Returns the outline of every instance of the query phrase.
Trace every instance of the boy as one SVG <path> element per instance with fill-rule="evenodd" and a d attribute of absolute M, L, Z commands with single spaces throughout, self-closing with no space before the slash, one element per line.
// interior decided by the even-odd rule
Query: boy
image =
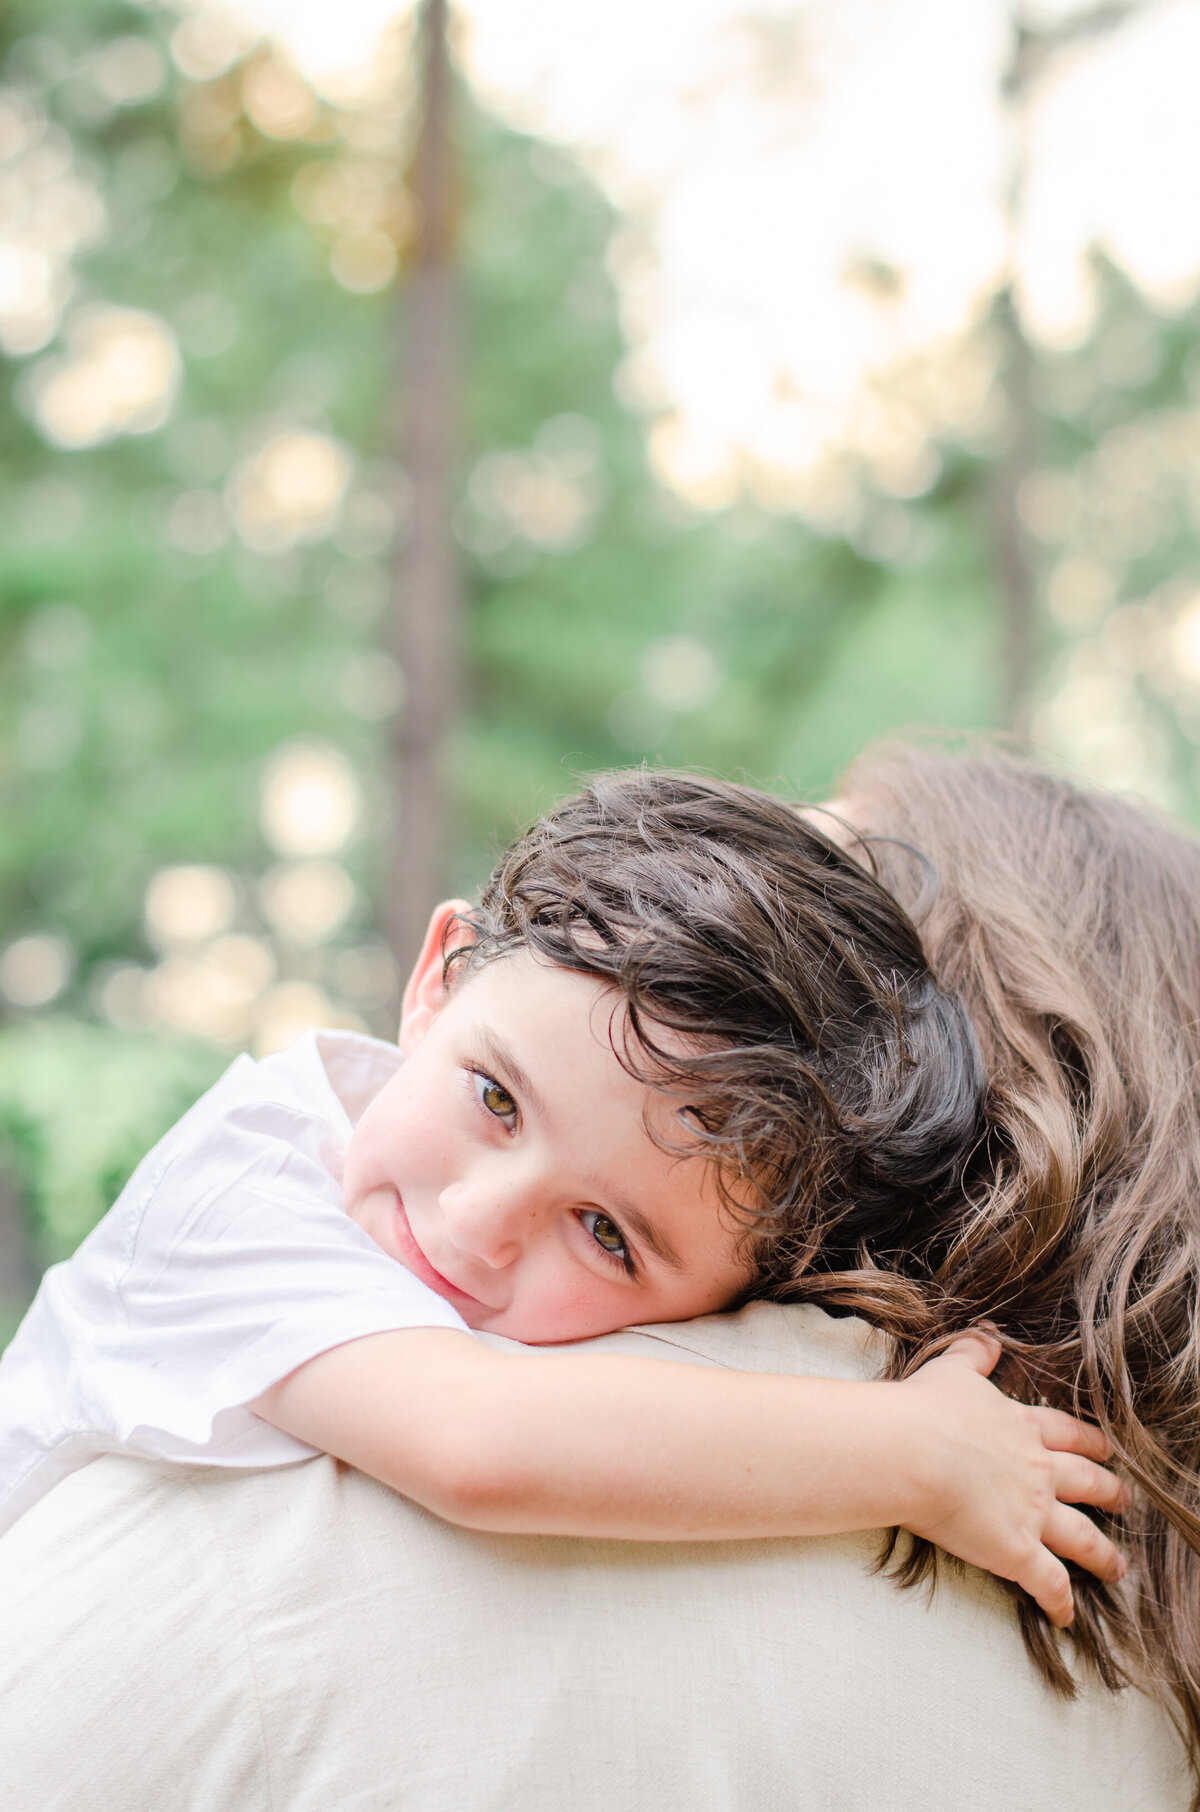
<path fill-rule="evenodd" d="M 849 1227 L 880 1228 L 887 1252 L 902 1251 L 905 1206 L 957 1192 L 979 1138 L 984 1079 L 963 1009 L 933 983 L 912 925 L 874 879 L 778 800 L 689 776 L 636 773 L 604 777 L 529 832 L 500 862 L 476 914 L 458 901 L 439 908 L 406 991 L 398 1052 L 372 1041 L 324 1034 L 258 1066 L 243 1058 L 154 1151 L 74 1259 L 52 1272 L 0 1369 L 0 1470 L 7 1521 L 93 1452 L 116 1448 L 198 1463 L 271 1466 L 327 1450 L 453 1521 L 486 1529 L 678 1539 L 814 1534 L 899 1523 L 1027 1587 L 1058 1623 L 1072 1614 L 1064 1555 L 1111 1579 L 1123 1568 L 1112 1546 L 1070 1502 L 1122 1505 L 1100 1434 L 1056 1412 L 1011 1404 L 985 1382 L 997 1345 L 970 1335 L 902 1384 L 755 1377 L 569 1353 L 544 1367 L 469 1338 L 469 1329 L 542 1344 L 712 1311 L 785 1282 Z"/>

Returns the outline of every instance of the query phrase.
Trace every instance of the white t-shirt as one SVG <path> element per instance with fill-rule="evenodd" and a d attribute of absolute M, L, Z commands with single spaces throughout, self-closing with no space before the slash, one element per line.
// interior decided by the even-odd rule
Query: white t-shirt
<path fill-rule="evenodd" d="M 248 1468 L 277 1466 L 308 1458 L 314 1450 L 255 1416 L 245 1404 L 305 1361 L 339 1344 L 372 1333 L 408 1327 L 466 1328 L 455 1310 L 372 1241 L 344 1211 L 340 1185 L 341 1157 L 356 1119 L 402 1060 L 397 1047 L 351 1033 L 320 1031 L 262 1062 L 243 1056 L 144 1159 L 113 1207 L 68 1261 L 52 1268 L 0 1365 L 0 1531 L 65 1476 L 102 1452 L 125 1452 L 185 1463 Z"/>

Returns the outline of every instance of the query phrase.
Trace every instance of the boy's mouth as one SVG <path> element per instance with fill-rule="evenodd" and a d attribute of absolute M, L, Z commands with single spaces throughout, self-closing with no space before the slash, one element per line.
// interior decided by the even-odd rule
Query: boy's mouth
<path fill-rule="evenodd" d="M 407 1269 L 442 1296 L 454 1298 L 483 1307 L 487 1306 L 454 1284 L 433 1267 L 413 1234 L 401 1196 L 397 1190 L 395 1197 L 395 1230 L 400 1259 Z"/>

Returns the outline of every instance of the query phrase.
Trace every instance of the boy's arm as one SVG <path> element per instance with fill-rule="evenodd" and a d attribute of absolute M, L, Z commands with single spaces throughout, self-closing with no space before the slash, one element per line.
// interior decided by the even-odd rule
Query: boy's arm
<path fill-rule="evenodd" d="M 569 1354 L 544 1358 L 495 1352 L 466 1335 L 442 1330 L 405 1330 L 359 1339 L 313 1358 L 250 1405 L 284 1431 L 361 1469 L 454 1523 L 493 1531 L 676 1540 L 820 1535 L 900 1524 L 966 1559 L 1021 1584 L 1061 1623 L 1071 1615 L 1070 1581 L 1058 1553 L 1111 1579 L 1124 1565 L 1096 1526 L 1067 1503 L 1122 1507 L 1125 1487 L 1094 1462 L 1109 1453 L 1100 1432 L 1057 1412 L 1014 1405 L 986 1381 L 999 1346 L 971 1335 L 902 1383 L 851 1382 L 736 1372 L 627 1357 Z"/>

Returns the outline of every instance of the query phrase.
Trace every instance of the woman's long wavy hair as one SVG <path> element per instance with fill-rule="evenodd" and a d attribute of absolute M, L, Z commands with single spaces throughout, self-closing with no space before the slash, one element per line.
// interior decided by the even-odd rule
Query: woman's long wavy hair
<path fill-rule="evenodd" d="M 988 1072 L 987 1135 L 957 1211 L 940 1206 L 922 1228 L 909 1217 L 891 1245 L 850 1215 L 825 1231 L 821 1267 L 795 1284 L 790 1294 L 856 1309 L 897 1337 L 897 1371 L 908 1371 L 964 1327 L 986 1317 L 1005 1339 L 999 1379 L 1015 1394 L 1073 1410 L 1101 1424 L 1136 1495 L 1135 1509 L 1113 1526 L 1131 1561 L 1126 1589 L 1116 1596 L 1075 1569 L 1074 1651 L 1112 1687 L 1133 1679 L 1173 1696 L 1198 1779 L 1200 1764 L 1200 845 L 1122 799 L 1087 790 L 996 751 L 960 756 L 905 745 L 871 749 L 843 780 L 844 817 L 861 836 L 847 841 L 917 922 L 934 974 L 966 1002 Z M 1024 1637 L 1047 1680 L 1066 1693 L 1074 1687 L 1057 1640 L 1031 1601 L 1021 1598 Z M 932 1551 L 919 1545 L 898 1569 L 908 1582 L 931 1575 Z"/>

